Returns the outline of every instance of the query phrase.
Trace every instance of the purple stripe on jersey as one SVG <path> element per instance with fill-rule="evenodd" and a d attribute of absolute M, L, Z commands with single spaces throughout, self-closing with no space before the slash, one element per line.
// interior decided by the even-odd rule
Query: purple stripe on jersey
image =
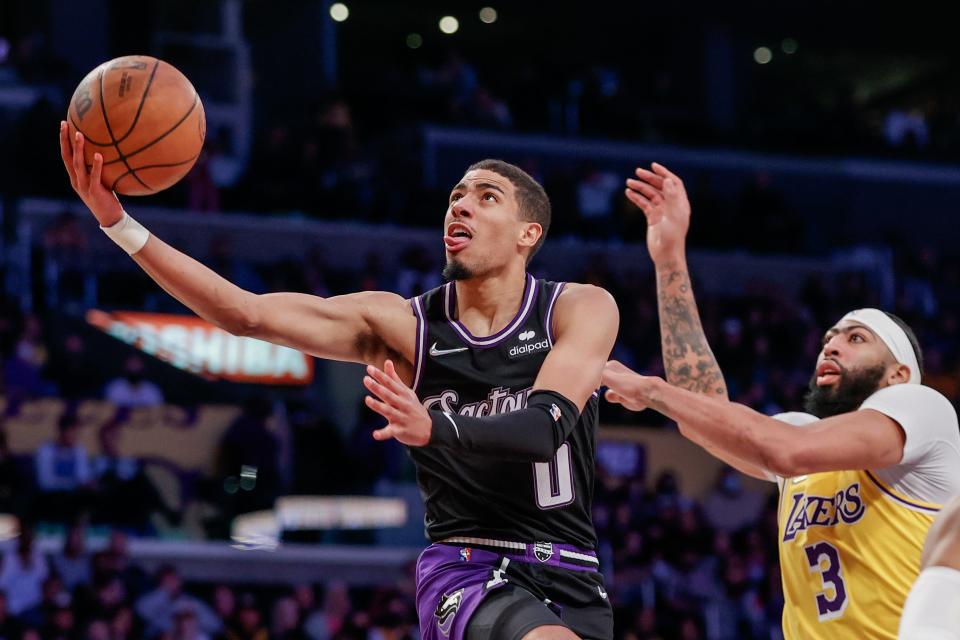
<path fill-rule="evenodd" d="M 867 469 L 865 473 L 875 485 L 881 489 L 881 491 L 897 502 L 909 508 L 927 513 L 935 514 L 939 512 L 940 508 L 926 506 L 908 500 L 896 495 L 888 489 Z"/>
<path fill-rule="evenodd" d="M 554 343 L 554 337 L 552 325 L 552 315 L 555 304 L 560 294 L 565 287 L 567 283 L 563 282 L 558 284 L 552 296 L 548 306 L 545 318 L 545 325 L 550 347 L 552 347 Z"/>
<path fill-rule="evenodd" d="M 420 295 L 413 299 L 413 307 L 414 313 L 417 319 L 417 326 L 415 352 L 414 375 L 412 386 L 412 390 L 416 393 L 420 381 L 425 358 L 424 356 L 427 325 L 422 307 L 422 299 Z"/>
<path fill-rule="evenodd" d="M 453 282 L 447 284 L 444 291 L 446 316 L 449 323 L 466 343 L 474 346 L 488 348 L 500 344 L 522 325 L 533 307 L 539 285 L 532 275 L 527 274 L 522 304 L 513 320 L 505 327 L 494 335 L 483 337 L 473 336 L 462 323 L 454 319 L 456 312 L 456 290 Z"/>

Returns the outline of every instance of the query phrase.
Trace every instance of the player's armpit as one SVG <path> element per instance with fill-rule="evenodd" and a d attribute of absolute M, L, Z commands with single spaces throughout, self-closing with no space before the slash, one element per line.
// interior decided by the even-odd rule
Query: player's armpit
<path fill-rule="evenodd" d="M 574 284 L 570 283 L 558 298 L 554 312 L 554 343 L 541 368 L 534 385 L 534 390 L 552 390 L 568 398 L 581 412 L 591 394 L 599 388 L 604 366 L 612 350 L 619 327 L 619 312 L 613 297 L 604 289 L 590 285 Z"/>
<path fill-rule="evenodd" d="M 414 362 L 416 321 L 408 301 L 395 294 L 387 292 L 362 292 L 326 298 L 297 293 L 273 293 L 256 296 L 254 311 L 247 335 L 291 347 L 321 358 L 364 363 L 382 367 L 386 358 L 400 359 L 400 364 Z"/>

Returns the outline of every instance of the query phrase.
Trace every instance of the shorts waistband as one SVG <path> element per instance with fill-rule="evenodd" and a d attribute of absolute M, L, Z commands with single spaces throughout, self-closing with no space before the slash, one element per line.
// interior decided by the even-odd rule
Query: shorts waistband
<path fill-rule="evenodd" d="M 447 538 L 436 542 L 439 544 L 475 548 L 496 553 L 516 561 L 553 566 L 566 569 L 599 571 L 599 562 L 595 551 L 560 543 L 542 542 L 526 543 L 460 536 Z"/>

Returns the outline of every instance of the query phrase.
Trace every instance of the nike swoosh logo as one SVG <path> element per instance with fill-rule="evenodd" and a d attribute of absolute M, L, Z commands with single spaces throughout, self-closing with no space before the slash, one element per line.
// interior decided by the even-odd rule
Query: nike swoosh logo
<path fill-rule="evenodd" d="M 441 356 L 464 351 L 468 350 L 468 347 L 455 348 L 451 349 L 442 349 L 444 350 L 437 349 L 436 341 L 429 349 L 429 354 L 434 357 Z"/>
<path fill-rule="evenodd" d="M 604 591 L 602 587 L 598 585 L 598 590 L 599 594 L 602 599 L 606 600 L 608 596 L 607 592 Z"/>

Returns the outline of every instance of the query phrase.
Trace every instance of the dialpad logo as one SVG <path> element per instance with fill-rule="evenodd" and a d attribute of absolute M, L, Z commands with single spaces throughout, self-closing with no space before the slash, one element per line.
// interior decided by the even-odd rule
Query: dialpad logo
<path fill-rule="evenodd" d="M 530 342 L 536 337 L 536 332 L 531 330 L 523 332 L 517 336 L 522 343 L 512 346 L 509 352 L 509 356 L 514 359 L 527 356 L 537 352 L 549 349 L 550 345 L 547 338 L 534 342 Z"/>

